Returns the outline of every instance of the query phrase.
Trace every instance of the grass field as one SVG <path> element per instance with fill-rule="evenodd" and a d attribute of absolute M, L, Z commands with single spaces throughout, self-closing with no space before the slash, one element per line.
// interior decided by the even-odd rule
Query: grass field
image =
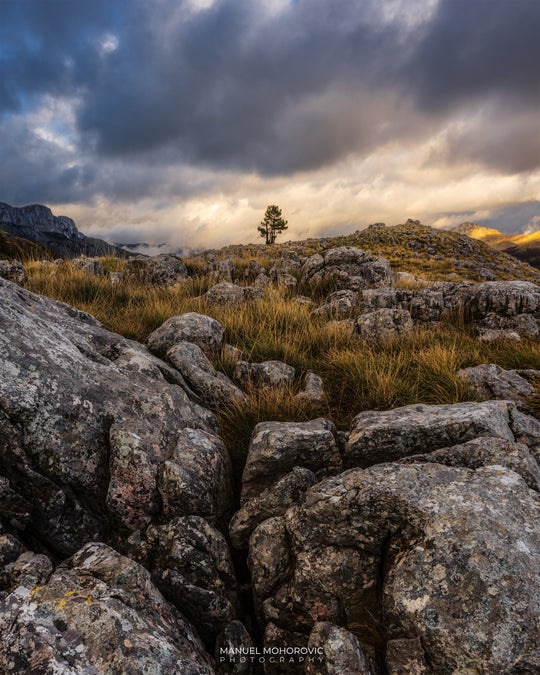
<path fill-rule="evenodd" d="M 250 404 L 241 408 L 231 407 L 218 413 L 226 442 L 237 467 L 241 467 L 253 427 L 260 421 L 273 420 L 295 421 L 324 416 L 335 422 L 339 429 L 346 430 L 355 414 L 368 409 L 386 409 L 419 402 L 434 404 L 474 400 L 474 393 L 456 374 L 460 368 L 483 363 L 495 363 L 506 368 L 540 368 L 540 341 L 526 338 L 519 343 L 507 342 L 485 343 L 478 341 L 460 315 L 449 316 L 436 328 L 418 328 L 406 337 L 365 342 L 351 338 L 342 330 L 325 327 L 323 319 L 311 317 L 309 309 L 288 298 L 269 293 L 262 301 L 231 307 L 211 307 L 198 297 L 207 290 L 209 283 L 205 276 L 196 277 L 175 288 L 152 287 L 129 278 L 119 284 L 72 269 L 69 263 L 59 266 L 45 266 L 28 262 L 26 287 L 30 290 L 68 303 L 93 315 L 109 329 L 131 339 L 145 342 L 149 334 L 171 316 L 190 311 L 212 316 L 225 326 L 227 342 L 245 351 L 251 361 L 281 360 L 295 367 L 299 376 L 293 388 L 273 391 L 252 390 Z M 323 377 L 327 402 L 315 405 L 298 402 L 294 397 L 301 385 L 301 376 L 308 368 Z M 108 257 L 103 263 L 106 270 L 123 269 L 123 261 Z M 230 376 L 234 364 L 221 358 L 214 365 Z"/>

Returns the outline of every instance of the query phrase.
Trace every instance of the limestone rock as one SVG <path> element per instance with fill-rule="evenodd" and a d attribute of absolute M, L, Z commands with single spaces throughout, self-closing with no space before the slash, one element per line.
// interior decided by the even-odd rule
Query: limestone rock
<path fill-rule="evenodd" d="M 303 503 L 290 509 L 265 536 L 258 536 L 264 523 L 254 532 L 250 541 L 250 560 L 257 603 L 262 606 L 265 620 L 283 630 L 303 634 L 306 645 L 309 633 L 320 620 L 343 626 L 368 626 L 383 631 L 386 643 L 419 636 L 429 673 L 460 672 L 512 672 L 518 660 L 523 673 L 540 669 L 540 580 L 536 572 L 540 563 L 540 518 L 537 493 L 530 490 L 516 473 L 498 465 L 475 470 L 431 464 L 408 465 L 386 464 L 327 478 L 309 490 Z"/>
<path fill-rule="evenodd" d="M 216 643 L 215 660 L 220 673 L 228 675 L 250 675 L 253 669 L 249 655 L 250 651 L 254 646 L 251 637 L 243 624 L 239 620 L 235 620 L 228 624 L 218 638 Z M 239 654 L 237 650 L 241 650 Z"/>
<path fill-rule="evenodd" d="M 72 268 L 81 270 L 87 274 L 89 274 L 100 277 L 104 275 L 104 270 L 102 262 L 99 258 L 82 257 L 71 260 L 71 264 Z"/>
<path fill-rule="evenodd" d="M 320 403 L 326 401 L 326 394 L 325 394 L 323 381 L 321 377 L 312 371 L 307 371 L 304 377 L 302 391 L 295 395 L 295 399 L 302 401 L 314 403 Z"/>
<path fill-rule="evenodd" d="M 185 282 L 189 276 L 187 269 L 180 256 L 171 253 L 148 257 L 141 257 L 132 258 L 126 261 L 126 267 L 129 272 L 144 282 L 155 285 L 170 286 Z"/>
<path fill-rule="evenodd" d="M 211 433 L 217 431 L 217 421 L 211 413 L 191 401 L 180 385 L 167 383 L 163 373 L 171 368 L 154 357 L 142 346 L 107 331 L 91 316 L 61 303 L 30 293 L 7 281 L 0 280 L 0 455 L 1 473 L 30 505 L 31 522 L 27 523 L 33 534 L 60 556 L 70 555 L 89 540 L 115 538 L 115 526 L 130 531 L 143 527 L 160 513 L 161 506 L 156 487 L 156 477 L 166 452 L 184 428 L 203 429 Z M 130 352 L 140 355 L 155 367 L 151 375 L 126 365 L 118 355 Z"/>
<path fill-rule="evenodd" d="M 371 339 L 399 337 L 409 332 L 413 329 L 413 322 L 410 314 L 407 310 L 393 309 L 380 309 L 360 316 L 356 319 L 355 330 L 355 334 L 364 339 Z"/>
<path fill-rule="evenodd" d="M 0 260 L 0 277 L 19 284 L 24 283 L 26 277 L 24 268 L 21 262 L 15 259 L 11 264 L 8 260 Z"/>
<path fill-rule="evenodd" d="M 124 277 L 123 273 L 119 272 L 111 271 L 109 273 L 109 281 L 113 284 L 118 284 L 122 282 L 124 278 Z"/>
<path fill-rule="evenodd" d="M 234 369 L 233 376 L 234 380 L 240 384 L 240 386 L 248 388 L 253 386 L 268 387 L 274 387 L 287 386 L 292 384 L 296 372 L 294 368 L 280 361 L 273 360 L 260 363 L 251 363 L 243 361 L 238 361 Z"/>
<path fill-rule="evenodd" d="M 513 442 L 499 438 L 482 437 L 454 446 L 423 454 L 418 454 L 403 458 L 399 462 L 405 464 L 430 462 L 455 467 L 465 467 L 473 469 L 495 465 L 504 466 L 520 475 L 528 486 L 536 491 L 540 491 L 540 469 L 537 462 L 531 454 L 527 445 Z"/>
<path fill-rule="evenodd" d="M 276 280 L 278 287 L 286 289 L 294 289 L 297 285 L 297 281 L 296 277 L 288 273 L 282 271 L 277 274 Z"/>
<path fill-rule="evenodd" d="M 317 622 L 314 627 L 309 637 L 308 648 L 314 649 L 312 660 L 307 660 L 305 669 L 306 675 L 341 675 L 348 673 L 359 675 L 376 675 L 371 665 L 370 660 L 357 637 L 350 632 L 343 628 L 327 622 Z"/>
<path fill-rule="evenodd" d="M 238 285 L 228 282 L 222 282 L 213 286 L 202 296 L 205 301 L 212 305 L 231 305 L 238 304 L 244 301 L 244 289 Z"/>
<path fill-rule="evenodd" d="M 177 518 L 158 528 L 151 535 L 155 542 L 155 554 L 152 567 L 152 577 L 154 582 L 167 599 L 175 604 L 178 608 L 193 624 L 207 643 L 212 644 L 218 633 L 224 629 L 238 614 L 237 585 L 232 561 L 224 536 L 203 519 L 196 515 L 183 518 Z"/>
<path fill-rule="evenodd" d="M 296 466 L 304 467 L 314 472 L 319 478 L 340 471 L 342 463 L 335 426 L 329 420 L 317 419 L 306 422 L 264 422 L 257 425 L 252 434 L 242 478 L 242 488 L 241 503 L 260 494 L 292 470 Z"/>
<path fill-rule="evenodd" d="M 317 478 L 312 471 L 299 467 L 294 467 L 292 471 L 279 480 L 272 486 L 263 491 L 259 496 L 246 500 L 230 521 L 229 530 L 232 545 L 237 548 L 246 548 L 250 536 L 253 531 L 260 523 L 269 518 L 281 515 L 291 506 L 299 501 L 308 488 L 317 483 Z"/>
<path fill-rule="evenodd" d="M 103 544 L 90 543 L 57 568 L 44 584 L 31 588 L 20 585 L 0 603 L 0 671 L 28 674 L 35 673 L 85 673 L 112 672 L 133 675 L 145 672 L 166 675 L 173 673 L 191 673 L 195 675 L 210 675 L 215 672 L 212 662 L 192 626 L 156 590 L 147 571 L 136 563 Z"/>
<path fill-rule="evenodd" d="M 344 457 L 347 467 L 359 466 L 366 467 L 378 463 L 394 461 L 406 456 L 421 453 L 428 453 L 444 447 L 461 444 L 479 437 L 485 436 L 514 442 L 515 438 L 511 430 L 510 403 L 497 401 L 489 401 L 482 403 L 461 403 L 449 405 L 432 405 L 417 404 L 386 411 L 370 411 L 362 412 L 354 418 Z"/>
<path fill-rule="evenodd" d="M 233 492 L 231 463 L 228 451 L 221 439 L 203 430 L 186 428 L 180 432 L 176 444 L 169 452 L 159 469 L 156 483 L 162 499 L 163 516 L 168 519 L 178 516 L 196 515 L 204 517 L 209 523 L 218 524 L 225 521 L 232 511 L 232 496 Z"/>
<path fill-rule="evenodd" d="M 177 343 L 184 341 L 195 344 L 210 355 L 219 353 L 224 343 L 225 330 L 221 323 L 211 317 L 193 312 L 172 316 L 150 335 L 148 339 L 148 348 L 159 357 L 163 358 L 168 350 Z"/>
<path fill-rule="evenodd" d="M 339 247 L 325 251 L 322 255 L 316 254 L 307 259 L 302 268 L 303 273 L 302 282 L 314 284 L 324 281 L 331 281 L 340 289 L 348 288 L 357 292 L 364 288 L 386 286 L 393 284 L 393 274 L 388 261 L 382 258 L 377 258 L 370 253 L 353 247 Z"/>
<path fill-rule="evenodd" d="M 206 272 L 214 282 L 232 282 L 235 274 L 235 267 L 233 261 L 229 259 L 225 260 L 219 261 L 209 261 L 207 265 Z"/>
<path fill-rule="evenodd" d="M 517 406 L 524 409 L 529 409 L 522 399 L 534 396 L 536 392 L 535 387 L 515 370 L 505 370 L 496 364 L 483 364 L 481 365 L 460 370 L 457 375 L 467 380 L 471 387 L 481 398 L 488 399 L 514 400 Z"/>
<path fill-rule="evenodd" d="M 343 290 L 334 292 L 327 296 L 321 306 L 312 312 L 312 316 L 326 316 L 336 318 L 340 318 L 349 317 L 359 305 L 358 296 L 354 291 L 345 289 Z"/>
<path fill-rule="evenodd" d="M 227 406 L 232 402 L 243 404 L 247 403 L 247 399 L 244 393 L 237 387 L 223 374 L 216 370 L 205 355 L 201 348 L 192 343 L 184 341 L 176 344 L 168 350 L 166 356 L 168 360 L 181 374 L 190 386 L 206 405 L 217 407 Z"/>

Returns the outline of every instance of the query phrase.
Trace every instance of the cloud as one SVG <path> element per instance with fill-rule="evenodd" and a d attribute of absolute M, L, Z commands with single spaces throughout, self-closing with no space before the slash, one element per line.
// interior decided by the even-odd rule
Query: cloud
<path fill-rule="evenodd" d="M 263 0 L 126 0 L 77 3 L 68 0 L 0 3 L 3 65 L 0 76 L 0 154 L 1 199 L 13 203 L 39 202 L 62 205 L 92 229 L 127 235 L 130 227 L 143 235 L 223 241 L 248 237 L 266 204 L 282 200 L 297 221 L 296 234 L 328 231 L 382 219 L 396 222 L 415 215 L 437 223 L 462 212 L 493 213 L 504 205 L 518 205 L 538 195 L 540 67 L 536 38 L 540 28 L 540 6 L 536 0 L 504 2 L 489 0 L 367 0 L 359 4 L 349 0 Z"/>

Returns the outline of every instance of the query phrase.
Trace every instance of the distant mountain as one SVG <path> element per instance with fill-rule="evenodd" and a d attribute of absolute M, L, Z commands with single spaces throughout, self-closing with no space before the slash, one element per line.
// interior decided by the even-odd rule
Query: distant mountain
<path fill-rule="evenodd" d="M 466 222 L 454 228 L 450 231 L 461 234 L 465 234 L 474 239 L 480 240 L 498 250 L 503 251 L 540 269 L 540 232 L 528 234 L 513 235 L 502 233 L 495 229 L 482 227 L 470 222 Z"/>
<path fill-rule="evenodd" d="M 15 237 L 25 239 L 48 249 L 58 256 L 67 257 L 75 257 L 81 255 L 94 256 L 113 255 L 123 257 L 129 257 L 129 253 L 100 239 L 88 237 L 78 230 L 73 220 L 65 216 L 54 216 L 49 208 L 39 204 L 20 207 L 14 207 L 0 201 L 0 230 Z"/>

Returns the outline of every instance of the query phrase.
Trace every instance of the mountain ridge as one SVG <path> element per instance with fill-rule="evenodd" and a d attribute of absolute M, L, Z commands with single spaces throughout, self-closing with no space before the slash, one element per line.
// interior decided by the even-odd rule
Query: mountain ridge
<path fill-rule="evenodd" d="M 0 201 L 0 230 L 16 238 L 23 239 L 48 249 L 56 255 L 64 257 L 75 257 L 81 255 L 95 256 L 112 255 L 123 257 L 128 257 L 132 254 L 103 240 L 87 236 L 80 232 L 72 219 L 66 216 L 55 216 L 49 207 L 39 204 L 34 204 L 16 207 Z"/>

